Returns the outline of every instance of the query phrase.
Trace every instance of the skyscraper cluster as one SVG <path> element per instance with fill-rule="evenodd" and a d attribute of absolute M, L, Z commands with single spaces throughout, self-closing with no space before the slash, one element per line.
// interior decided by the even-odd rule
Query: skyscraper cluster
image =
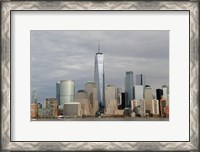
<path fill-rule="evenodd" d="M 88 117 L 101 116 L 101 114 L 109 116 L 120 116 L 125 113 L 129 113 L 133 116 L 138 116 L 142 117 L 151 116 L 160 116 L 165 117 L 169 115 L 169 91 L 168 86 L 164 85 L 163 84 L 162 89 L 156 89 L 156 96 L 153 95 L 152 89 L 150 85 L 146 85 L 145 76 L 144 74 L 136 74 L 135 77 L 133 71 L 126 71 L 124 81 L 124 89 L 122 92 L 122 88 L 116 88 L 115 85 L 109 85 L 105 86 L 104 61 L 104 56 L 102 52 L 100 52 L 100 44 L 98 47 L 98 51 L 95 56 L 94 73 L 94 81 L 89 81 L 85 83 L 84 89 L 78 90 L 75 94 L 75 81 L 71 80 L 62 80 L 56 83 L 56 98 L 46 98 L 46 105 L 44 109 L 40 106 L 34 106 L 37 102 L 36 94 L 36 90 L 32 90 L 32 102 L 31 109 L 34 114 L 34 117 L 51 117 L 55 117 L 59 115 L 69 116 L 84 117 Z M 37 108 L 37 112 L 33 110 Z M 131 112 L 126 112 L 129 110 Z M 37 116 L 35 114 L 36 112 Z"/>

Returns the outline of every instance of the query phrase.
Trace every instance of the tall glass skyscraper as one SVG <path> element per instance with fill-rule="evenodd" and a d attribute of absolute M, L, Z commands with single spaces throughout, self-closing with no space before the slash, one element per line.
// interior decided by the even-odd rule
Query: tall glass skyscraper
<path fill-rule="evenodd" d="M 128 96 L 128 107 L 130 107 L 131 100 L 134 99 L 134 93 L 133 95 L 134 90 L 133 85 L 134 84 L 133 79 L 133 72 L 132 71 L 128 71 L 127 73 L 126 71 L 125 84 L 125 92 L 127 92 Z"/>
<path fill-rule="evenodd" d="M 31 92 L 31 103 L 37 103 L 37 93 L 35 88 L 33 88 Z"/>
<path fill-rule="evenodd" d="M 96 82 L 97 94 L 97 98 L 98 102 L 99 112 L 103 113 L 104 112 L 105 104 L 105 88 L 104 71 L 104 58 L 103 53 L 100 52 L 100 46 L 98 46 L 98 54 L 97 52 L 95 58 L 95 62 L 94 79 L 95 84 Z"/>
<path fill-rule="evenodd" d="M 137 74 L 136 77 L 136 85 L 141 85 L 145 86 L 145 78 L 144 74 Z"/>
<path fill-rule="evenodd" d="M 145 78 L 143 74 L 137 74 L 136 77 L 136 85 L 134 86 L 135 94 L 135 99 L 139 102 L 141 98 L 142 100 L 144 97 L 144 90 L 145 82 Z"/>

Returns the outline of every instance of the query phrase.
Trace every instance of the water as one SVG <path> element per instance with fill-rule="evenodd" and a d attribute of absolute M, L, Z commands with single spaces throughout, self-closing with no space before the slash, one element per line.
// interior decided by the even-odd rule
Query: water
<path fill-rule="evenodd" d="M 124 118 L 101 118 L 93 117 L 90 117 L 86 118 L 75 118 L 59 119 L 32 119 L 32 121 L 169 121 L 169 118 L 160 118 L 148 117 L 144 118 L 138 117 L 132 118 L 134 117 Z"/>

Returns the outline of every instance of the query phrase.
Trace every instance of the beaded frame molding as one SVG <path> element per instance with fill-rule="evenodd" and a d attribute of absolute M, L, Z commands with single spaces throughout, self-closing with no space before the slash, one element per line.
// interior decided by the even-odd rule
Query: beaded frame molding
<path fill-rule="evenodd" d="M 11 151 L 22 150 L 53 150 L 60 151 L 58 150 L 83 151 L 92 150 L 96 151 L 103 150 L 110 151 L 116 150 L 125 151 L 151 150 L 156 151 L 198 151 L 199 149 L 199 76 L 199 10 L 200 6 L 198 1 L 153 1 L 149 2 L 145 1 L 84 1 L 29 1 L 14 1 L 4 0 L 0 2 L 1 8 L 1 78 L 1 146 L 1 150 Z M 55 10 L 155 10 L 185 10 L 190 11 L 190 81 L 190 140 L 187 142 L 111 142 L 42 142 L 15 142 L 11 141 L 11 134 L 10 117 L 11 119 L 10 108 L 11 103 L 10 99 L 11 91 L 10 82 L 11 78 L 10 67 L 11 58 L 10 54 L 11 52 L 10 48 L 11 44 L 10 30 L 11 20 L 11 12 L 16 10 Z"/>

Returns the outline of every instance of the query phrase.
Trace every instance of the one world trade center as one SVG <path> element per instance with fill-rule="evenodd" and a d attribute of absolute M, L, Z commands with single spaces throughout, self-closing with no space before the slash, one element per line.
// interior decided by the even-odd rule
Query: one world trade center
<path fill-rule="evenodd" d="M 95 60 L 95 65 L 94 76 L 94 80 L 96 84 L 97 90 L 97 94 L 98 106 L 99 110 L 97 110 L 101 113 L 104 113 L 105 103 L 105 86 L 104 69 L 104 58 L 103 53 L 100 52 L 100 45 L 98 45 L 98 52 L 96 53 Z"/>

